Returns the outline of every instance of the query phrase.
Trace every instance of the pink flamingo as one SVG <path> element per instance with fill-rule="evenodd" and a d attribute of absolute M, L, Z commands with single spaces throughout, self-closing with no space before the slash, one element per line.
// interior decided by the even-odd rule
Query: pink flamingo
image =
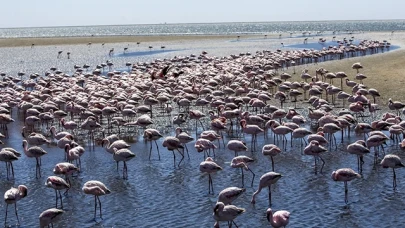
<path fill-rule="evenodd" d="M 204 132 L 204 127 L 202 121 L 201 123 L 201 118 L 205 117 L 206 115 L 200 111 L 198 110 L 191 110 L 190 109 L 189 114 L 190 119 L 195 119 L 196 134 L 197 136 L 197 121 L 199 121 Z"/>
<path fill-rule="evenodd" d="M 163 142 L 163 147 L 167 147 L 168 150 L 173 152 L 174 160 L 174 166 L 176 166 L 175 162 L 176 158 L 174 151 L 175 150 L 177 150 L 180 154 L 182 157 L 179 163 L 178 162 L 178 166 L 180 165 L 184 158 L 184 147 L 181 143 L 179 139 L 175 137 L 169 136 L 165 138 Z M 182 151 L 178 150 L 180 149 L 183 149 Z"/>
<path fill-rule="evenodd" d="M 230 204 L 235 200 L 243 193 L 247 190 L 244 188 L 232 187 L 228 187 L 221 191 L 218 196 L 218 202 L 221 202 L 225 204 L 225 205 L 229 205 Z"/>
<path fill-rule="evenodd" d="M 269 193 L 268 198 L 269 196 L 269 204 L 271 207 L 271 185 L 276 183 L 282 176 L 280 173 L 270 172 L 268 172 L 261 176 L 259 184 L 259 187 L 257 191 L 255 191 L 252 197 L 251 203 L 254 204 L 256 203 L 255 198 L 258 193 L 260 193 L 263 188 L 268 187 Z"/>
<path fill-rule="evenodd" d="M 212 179 L 211 175 L 212 173 L 216 173 L 217 171 L 222 170 L 222 166 L 221 168 L 217 163 L 215 163 L 211 157 L 207 157 L 205 161 L 201 162 L 199 167 L 200 171 L 204 173 L 208 173 L 209 177 L 209 194 L 210 194 L 212 190 L 212 194 L 214 194 Z"/>
<path fill-rule="evenodd" d="M 233 223 L 236 227 L 238 227 L 234 221 L 233 221 L 236 217 L 245 212 L 245 208 L 240 208 L 233 205 L 226 205 L 225 207 L 225 204 L 221 202 L 217 202 L 215 207 L 214 210 L 213 216 L 216 221 L 214 225 L 215 228 L 219 228 L 219 221 L 228 221 L 230 227 L 231 227 Z"/>
<path fill-rule="evenodd" d="M 126 162 L 134 158 L 135 158 L 136 155 L 128 149 L 126 148 L 120 149 L 114 148 L 113 159 L 116 161 L 117 165 L 117 172 L 118 170 L 118 164 L 121 160 L 124 164 L 123 169 L 123 179 L 128 179 L 127 166 Z"/>
<path fill-rule="evenodd" d="M 316 166 L 317 157 L 319 157 L 323 163 L 320 171 L 322 174 L 322 170 L 324 166 L 325 162 L 320 155 L 322 153 L 327 151 L 327 149 L 322 146 L 320 146 L 318 141 L 314 140 L 304 148 L 304 154 L 314 156 L 315 164 L 315 174 L 317 174 L 317 164 Z"/>
<path fill-rule="evenodd" d="M 177 137 L 185 148 L 188 156 L 189 158 L 189 154 L 188 149 L 186 145 L 188 143 L 194 140 L 195 139 L 191 137 L 188 133 L 184 131 L 179 127 L 178 126 L 175 130 L 176 134 L 176 139 Z"/>
<path fill-rule="evenodd" d="M 39 175 L 40 178 L 41 176 L 41 157 L 46 154 L 48 153 L 43 149 L 41 147 L 35 146 L 28 148 L 28 142 L 25 140 L 23 140 L 23 144 L 24 150 L 25 155 L 30 158 L 33 157 L 35 157 L 36 161 L 36 178 L 38 178 L 38 173 Z"/>
<path fill-rule="evenodd" d="M 345 192 L 345 202 L 347 205 L 348 201 L 348 191 L 347 182 L 352 180 L 356 178 L 361 178 L 361 175 L 357 173 L 353 170 L 349 168 L 342 168 L 332 172 L 332 179 L 335 181 L 342 181 L 344 182 Z"/>
<path fill-rule="evenodd" d="M 396 182 L 396 176 L 395 169 L 405 167 L 401 160 L 399 156 L 392 154 L 386 154 L 380 164 L 384 168 L 392 168 L 393 172 L 393 189 L 395 190 L 397 185 Z"/>
<path fill-rule="evenodd" d="M 257 138 L 257 134 L 264 132 L 264 130 L 256 125 L 248 125 L 247 126 L 245 118 L 240 121 L 240 124 L 244 133 L 252 135 L 252 138 L 251 142 L 252 146 L 251 150 L 254 151 L 256 150 Z"/>
<path fill-rule="evenodd" d="M 4 161 L 6 164 L 7 180 L 9 180 L 9 176 L 10 170 L 13 177 L 14 179 L 14 172 L 13 163 L 11 162 L 18 160 L 18 158 L 22 155 L 19 153 L 11 148 L 3 148 L 0 152 L 0 161 Z"/>
<path fill-rule="evenodd" d="M 245 151 L 247 151 L 248 147 L 247 149 L 246 143 L 239 140 L 230 140 L 227 145 L 227 148 L 232 151 L 234 151 L 235 155 L 235 157 L 238 156 L 238 152 Z"/>
<path fill-rule="evenodd" d="M 159 131 L 155 129 L 149 128 L 147 129 L 145 129 L 144 134 L 144 136 L 143 136 L 146 141 L 150 141 L 150 146 L 149 161 L 151 157 L 152 147 L 152 141 L 154 141 L 157 149 L 159 159 L 160 161 L 160 154 L 158 145 L 156 141 L 162 137 L 163 137 Z"/>
<path fill-rule="evenodd" d="M 274 161 L 273 157 L 281 153 L 281 149 L 277 146 L 273 144 L 266 144 L 268 145 L 264 145 L 262 149 L 262 154 L 265 156 L 270 156 L 272 165 L 272 170 L 274 173 Z"/>
<path fill-rule="evenodd" d="M 65 180 L 69 183 L 67 184 L 71 185 L 69 177 L 70 176 L 75 172 L 79 172 L 81 170 L 73 164 L 66 162 L 62 162 L 57 164 L 56 164 L 53 170 L 53 173 L 57 175 L 65 175 Z"/>
<path fill-rule="evenodd" d="M 251 187 L 253 187 L 254 177 L 255 179 L 255 174 L 247 165 L 247 164 L 252 162 L 255 160 L 249 157 L 245 156 L 241 155 L 243 156 L 238 156 L 233 158 L 231 162 L 231 167 L 234 168 L 241 168 L 242 174 L 242 188 L 244 185 L 244 173 L 243 169 L 245 169 L 251 172 L 253 176 L 252 178 Z"/>
<path fill-rule="evenodd" d="M 4 197 L 4 199 L 6 203 L 6 207 L 5 224 L 6 227 L 7 218 L 8 206 L 10 204 L 14 204 L 15 206 L 15 212 L 17 219 L 18 223 L 17 226 L 20 223 L 17 210 L 17 202 L 23 198 L 27 196 L 27 187 L 24 185 L 19 185 L 17 189 L 13 187 L 5 192 Z"/>
<path fill-rule="evenodd" d="M 99 204 L 100 218 L 102 218 L 102 213 L 101 202 L 99 198 L 99 196 L 107 194 L 110 194 L 111 192 L 102 182 L 93 180 L 85 183 L 82 189 L 85 194 L 87 194 L 94 195 L 95 199 L 95 203 L 94 220 L 96 219 L 97 203 L 97 199 Z"/>
<path fill-rule="evenodd" d="M 266 212 L 266 215 L 267 219 L 274 228 L 279 228 L 284 227 L 284 228 L 288 225 L 290 216 L 290 212 L 285 210 L 276 211 L 274 214 L 271 208 L 268 208 Z"/>
<path fill-rule="evenodd" d="M 41 228 L 45 227 L 49 227 L 50 224 L 53 228 L 53 223 L 57 221 L 64 212 L 63 210 L 55 208 L 50 208 L 52 209 L 48 209 L 42 212 L 39 217 L 40 222 L 40 226 Z"/>
<path fill-rule="evenodd" d="M 210 156 L 210 151 L 212 148 L 214 157 L 215 157 L 215 149 L 217 148 L 215 144 L 213 144 L 210 140 L 202 138 L 200 138 L 196 140 L 194 148 L 195 147 L 197 150 L 197 152 L 204 152 L 204 159 L 206 158 L 206 154 L 208 156 Z M 205 152 L 208 150 L 208 153 Z"/>
<path fill-rule="evenodd" d="M 364 140 L 357 140 L 357 141 L 347 146 L 347 150 L 350 154 L 354 154 L 357 155 L 357 160 L 359 173 L 361 174 L 362 172 L 362 165 L 364 164 L 363 157 L 365 155 L 371 152 L 370 151 L 369 149 L 368 149 Z"/>
<path fill-rule="evenodd" d="M 60 192 L 60 190 L 66 189 L 66 193 L 70 188 L 70 185 L 63 179 L 57 176 L 49 176 L 46 181 L 45 184 L 46 186 L 54 189 L 55 190 L 56 200 L 56 204 L 55 208 L 57 208 L 58 204 L 58 191 L 59 193 L 59 197 L 61 204 L 61 208 L 63 208 L 62 196 Z"/>

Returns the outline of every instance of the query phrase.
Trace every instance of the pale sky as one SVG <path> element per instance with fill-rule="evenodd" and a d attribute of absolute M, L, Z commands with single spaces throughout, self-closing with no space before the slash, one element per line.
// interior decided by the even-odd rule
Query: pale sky
<path fill-rule="evenodd" d="M 0 18 L 0 28 L 23 27 L 64 26 L 99 25 L 136 24 L 183 23 L 239 22 L 288 21 L 338 20 L 363 20 L 386 19 L 405 19 L 405 1 L 401 0 L 282 0 L 231 0 L 130 0 L 2 0 Z"/>

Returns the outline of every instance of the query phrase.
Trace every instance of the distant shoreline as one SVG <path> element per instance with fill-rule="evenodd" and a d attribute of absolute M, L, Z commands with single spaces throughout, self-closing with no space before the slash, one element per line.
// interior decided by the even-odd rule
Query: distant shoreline
<path fill-rule="evenodd" d="M 75 36 L 69 37 L 47 37 L 19 38 L 0 38 L 0 47 L 18 47 L 31 46 L 33 43 L 35 46 L 54 45 L 73 45 L 94 43 L 98 44 L 107 43 L 140 42 L 140 43 L 147 42 L 160 42 L 179 41 L 183 40 L 187 41 L 194 40 L 217 39 L 235 39 L 240 34 L 234 34 L 232 35 L 139 35 L 141 36 L 136 35 L 132 36 L 128 35 L 112 36 L 87 36 L 79 37 Z M 245 34 L 247 35 L 243 35 L 244 38 L 249 37 L 263 37 L 263 35 Z M 269 35 L 270 37 L 274 35 Z"/>

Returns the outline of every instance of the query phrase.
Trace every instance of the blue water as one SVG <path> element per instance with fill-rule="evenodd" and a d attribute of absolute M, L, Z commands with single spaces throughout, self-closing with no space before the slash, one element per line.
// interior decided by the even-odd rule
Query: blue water
<path fill-rule="evenodd" d="M 108 36 L 157 35 L 212 35 L 245 34 L 260 34 L 283 33 L 292 33 L 293 36 L 304 35 L 303 32 L 307 36 L 321 33 L 330 34 L 334 31 L 337 33 L 362 32 L 379 31 L 392 31 L 405 30 L 405 20 L 382 20 L 360 21 L 343 21 L 306 21 L 274 22 L 249 22 L 227 23 L 212 23 L 180 24 L 151 24 L 129 25 L 84 26 L 60 27 L 17 28 L 6 28 L 0 29 L 0 38 L 21 37 L 58 37 L 81 36 Z"/>

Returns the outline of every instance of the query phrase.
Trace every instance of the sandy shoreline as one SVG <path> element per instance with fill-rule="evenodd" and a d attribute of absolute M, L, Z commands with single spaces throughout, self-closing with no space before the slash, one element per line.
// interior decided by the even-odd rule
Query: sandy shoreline
<path fill-rule="evenodd" d="M 97 44 L 105 43 L 140 42 L 160 42 L 179 41 L 183 40 L 186 41 L 195 40 L 218 39 L 235 39 L 237 35 L 177 35 L 173 36 L 172 35 L 168 36 L 105 36 L 83 37 L 59 37 L 37 38 L 4 38 L 0 39 L 0 47 L 12 47 L 31 46 L 32 44 L 39 45 L 72 45 L 94 43 L 99 43 Z M 244 37 L 259 37 L 259 35 L 244 35 Z M 260 37 L 264 37 L 261 34 Z"/>

